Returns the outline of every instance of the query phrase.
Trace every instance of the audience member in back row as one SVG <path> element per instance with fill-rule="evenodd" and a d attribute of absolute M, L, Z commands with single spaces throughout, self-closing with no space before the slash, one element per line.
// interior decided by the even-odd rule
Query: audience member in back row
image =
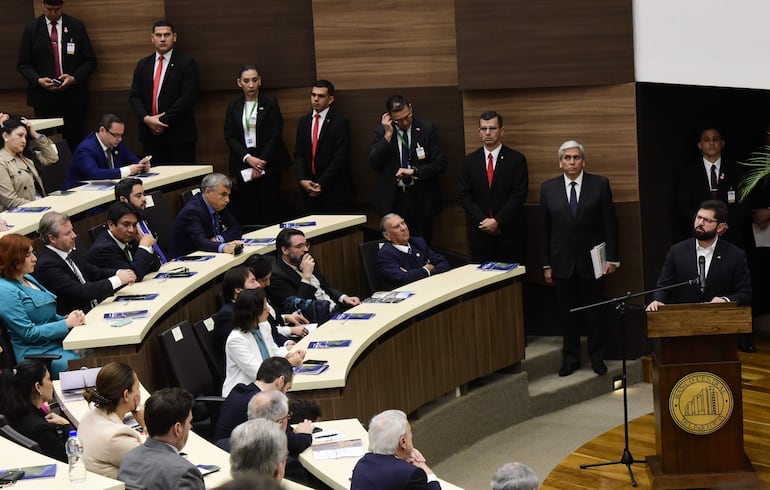
<path fill-rule="evenodd" d="M 491 481 L 491 490 L 538 490 L 539 486 L 539 482 L 536 474 L 530 467 L 522 463 L 516 462 L 511 462 L 500 467 L 495 473 Z"/>
<path fill-rule="evenodd" d="M 412 431 L 405 414 L 399 410 L 387 410 L 374 416 L 369 425 L 369 451 L 355 465 L 351 480 L 351 490 L 386 490 L 397 488 L 408 490 L 426 489 L 437 490 L 441 488 L 436 476 L 427 465 L 423 456 L 412 444 Z"/>
<path fill-rule="evenodd" d="M 58 161 L 58 155 L 54 149 L 53 144 L 48 138 L 37 133 L 27 120 L 11 118 L 3 123 L 0 130 L 3 140 L 3 147 L 0 151 L 0 211 L 18 207 L 36 199 L 47 195 L 41 178 L 35 165 L 35 160 L 45 165 L 52 164 Z"/>
<path fill-rule="evenodd" d="M 123 418 L 130 411 L 139 425 L 144 427 L 144 413 L 141 406 L 140 385 L 135 372 L 127 365 L 116 362 L 111 362 L 102 367 L 97 375 L 95 389 L 87 390 L 83 396 L 89 404 L 94 402 L 95 408 L 87 413 L 80 421 L 78 435 L 83 445 L 84 451 L 83 457 L 87 470 L 113 479 L 117 478 L 120 463 L 126 453 L 141 444 L 144 438 L 138 431 L 124 423 Z"/>
<path fill-rule="evenodd" d="M 227 397 L 234 386 L 240 383 L 251 383 L 255 379 L 260 366 L 264 360 L 272 356 L 284 356 L 294 366 L 301 364 L 305 354 L 304 350 L 296 350 L 287 353 L 284 347 L 279 348 L 272 339 L 270 324 L 267 320 L 268 312 L 264 291 L 260 289 L 242 290 L 235 302 L 233 310 L 233 328 L 226 341 L 225 347 L 226 365 L 226 375 L 222 390 L 222 396 Z"/>
<path fill-rule="evenodd" d="M 142 280 L 147 273 L 156 271 L 160 268 L 161 262 L 153 247 L 157 242 L 151 234 L 144 234 L 138 226 L 140 218 L 139 211 L 133 206 L 119 201 L 109 206 L 107 212 L 106 229 L 97 236 L 88 253 L 88 260 L 94 265 L 105 268 L 132 269 L 135 273 L 137 282 Z"/>
<path fill-rule="evenodd" d="M 227 253 L 233 253 L 236 247 L 242 244 L 241 239 L 242 231 L 241 227 L 227 207 L 229 202 L 232 185 L 231 180 L 225 175 L 218 173 L 213 173 L 205 176 L 202 180 L 200 188 L 200 193 L 192 197 L 179 212 L 174 221 L 169 256 L 175 258 L 196 251 Z"/>
<path fill-rule="evenodd" d="M 151 166 L 149 160 L 141 159 L 128 149 L 123 140 L 125 131 L 125 125 L 121 118 L 114 114 L 106 114 L 101 117 L 98 129 L 86 137 L 74 151 L 62 188 L 67 189 L 74 187 L 85 181 L 115 179 L 148 172 Z"/>
<path fill-rule="evenodd" d="M 0 375 L 0 406 L 10 425 L 20 433 L 38 443 L 43 454 L 61 461 L 67 461 L 65 450 L 65 441 L 69 432 L 73 428 L 66 419 L 55 413 L 45 413 L 41 408 L 42 404 L 53 401 L 53 387 L 49 372 L 41 361 L 34 360 L 24 360 L 13 369 L 4 369 Z"/>
<path fill-rule="evenodd" d="M 53 361 L 51 366 L 52 374 L 57 379 L 59 371 L 66 370 L 68 361 L 79 357 L 77 353 L 62 348 L 62 341 L 71 328 L 84 324 L 85 316 L 82 310 L 70 311 L 65 318 L 56 313 L 56 297 L 42 286 L 31 274 L 35 268 L 36 260 L 31 239 L 18 234 L 8 234 L 0 239 L 0 308 L 0 317 L 8 330 L 10 338 L 16 357 L 22 360 L 26 355 L 39 354 L 57 354 L 63 356 Z"/>
<path fill-rule="evenodd" d="M 123 285 L 134 283 L 136 276 L 132 269 L 117 269 L 96 267 L 80 257 L 75 248 L 76 235 L 69 217 L 65 214 L 51 211 L 44 214 L 39 223 L 38 234 L 44 246 L 38 251 L 39 259 L 35 267 L 34 276 L 57 296 L 57 311 L 62 314 L 76 308 L 86 312 L 99 302 L 110 296 Z"/>

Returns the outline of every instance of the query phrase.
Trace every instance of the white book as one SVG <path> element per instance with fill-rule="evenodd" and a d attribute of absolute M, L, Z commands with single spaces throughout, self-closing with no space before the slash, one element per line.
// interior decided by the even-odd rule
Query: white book
<path fill-rule="evenodd" d="M 593 247 L 590 251 L 590 254 L 593 267 L 594 274 L 596 279 L 598 279 L 603 275 L 606 268 L 607 263 L 606 252 L 606 244 L 607 243 L 603 242 Z"/>

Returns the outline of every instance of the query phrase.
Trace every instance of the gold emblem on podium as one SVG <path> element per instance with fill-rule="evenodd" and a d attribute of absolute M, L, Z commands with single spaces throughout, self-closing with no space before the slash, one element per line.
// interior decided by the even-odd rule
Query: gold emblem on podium
<path fill-rule="evenodd" d="M 686 432 L 697 435 L 706 435 L 717 431 L 728 421 L 733 411 L 734 401 L 733 395 L 727 383 L 717 375 L 707 372 L 695 372 L 685 376 L 678 381 L 672 390 L 669 399 L 669 408 L 671 416 L 677 425 Z"/>

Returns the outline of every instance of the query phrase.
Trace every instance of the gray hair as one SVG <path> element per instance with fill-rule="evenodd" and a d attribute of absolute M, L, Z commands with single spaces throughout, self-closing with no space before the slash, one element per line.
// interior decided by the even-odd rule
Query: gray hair
<path fill-rule="evenodd" d="M 578 148 L 584 160 L 586 156 L 585 151 L 583 145 L 578 142 L 574 140 L 568 140 L 561 145 L 558 150 L 558 155 L 559 161 L 562 157 L 565 149 Z"/>
<path fill-rule="evenodd" d="M 375 454 L 379 454 L 392 455 L 396 453 L 401 437 L 406 435 L 408 428 L 408 423 L 406 415 L 403 411 L 397 410 L 386 410 L 376 415 L 371 419 L 368 432 L 369 440 L 369 451 Z"/>
<path fill-rule="evenodd" d="M 38 234 L 41 241 L 44 245 L 50 244 L 48 238 L 50 235 L 57 236 L 63 224 L 70 221 L 70 217 L 66 214 L 53 211 L 49 211 L 44 214 L 40 220 L 38 230 Z"/>
<path fill-rule="evenodd" d="M 277 390 L 271 390 L 269 391 L 262 391 L 254 395 L 249 402 L 247 409 L 247 414 L 248 420 L 260 418 L 267 419 L 274 422 L 278 422 L 288 414 L 288 400 L 285 394 Z"/>
<path fill-rule="evenodd" d="M 491 490 L 537 490 L 539 487 L 539 482 L 537 476 L 533 470 L 525 464 L 517 462 L 512 462 L 504 465 L 497 470 L 493 476 L 491 482 Z"/>
<path fill-rule="evenodd" d="M 200 187 L 201 192 L 205 192 L 206 189 L 214 189 L 220 184 L 229 189 L 233 188 L 232 187 L 232 181 L 228 176 L 221 173 L 212 173 L 208 174 L 202 179 Z"/>
<path fill-rule="evenodd" d="M 264 419 L 254 419 L 240 424 L 233 430 L 230 440 L 230 457 L 231 475 L 235 478 L 242 475 L 255 474 L 271 477 L 275 476 L 279 467 L 285 460 L 288 454 L 286 434 L 277 423 Z"/>
<path fill-rule="evenodd" d="M 379 228 L 380 232 L 384 233 L 386 231 L 385 227 L 385 223 L 390 219 L 396 216 L 401 216 L 396 213 L 388 213 L 382 217 L 379 223 Z"/>

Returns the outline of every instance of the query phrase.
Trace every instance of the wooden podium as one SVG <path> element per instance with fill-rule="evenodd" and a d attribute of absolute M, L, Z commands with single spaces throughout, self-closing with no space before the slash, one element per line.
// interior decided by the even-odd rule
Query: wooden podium
<path fill-rule="evenodd" d="M 648 470 L 655 489 L 710 488 L 754 488 L 759 483 L 744 450 L 743 431 L 741 367 L 737 352 L 737 334 L 751 332 L 751 308 L 737 306 L 733 303 L 667 305 L 647 315 L 648 337 L 655 340 L 653 355 L 653 369 L 654 407 L 657 455 L 647 457 Z"/>

